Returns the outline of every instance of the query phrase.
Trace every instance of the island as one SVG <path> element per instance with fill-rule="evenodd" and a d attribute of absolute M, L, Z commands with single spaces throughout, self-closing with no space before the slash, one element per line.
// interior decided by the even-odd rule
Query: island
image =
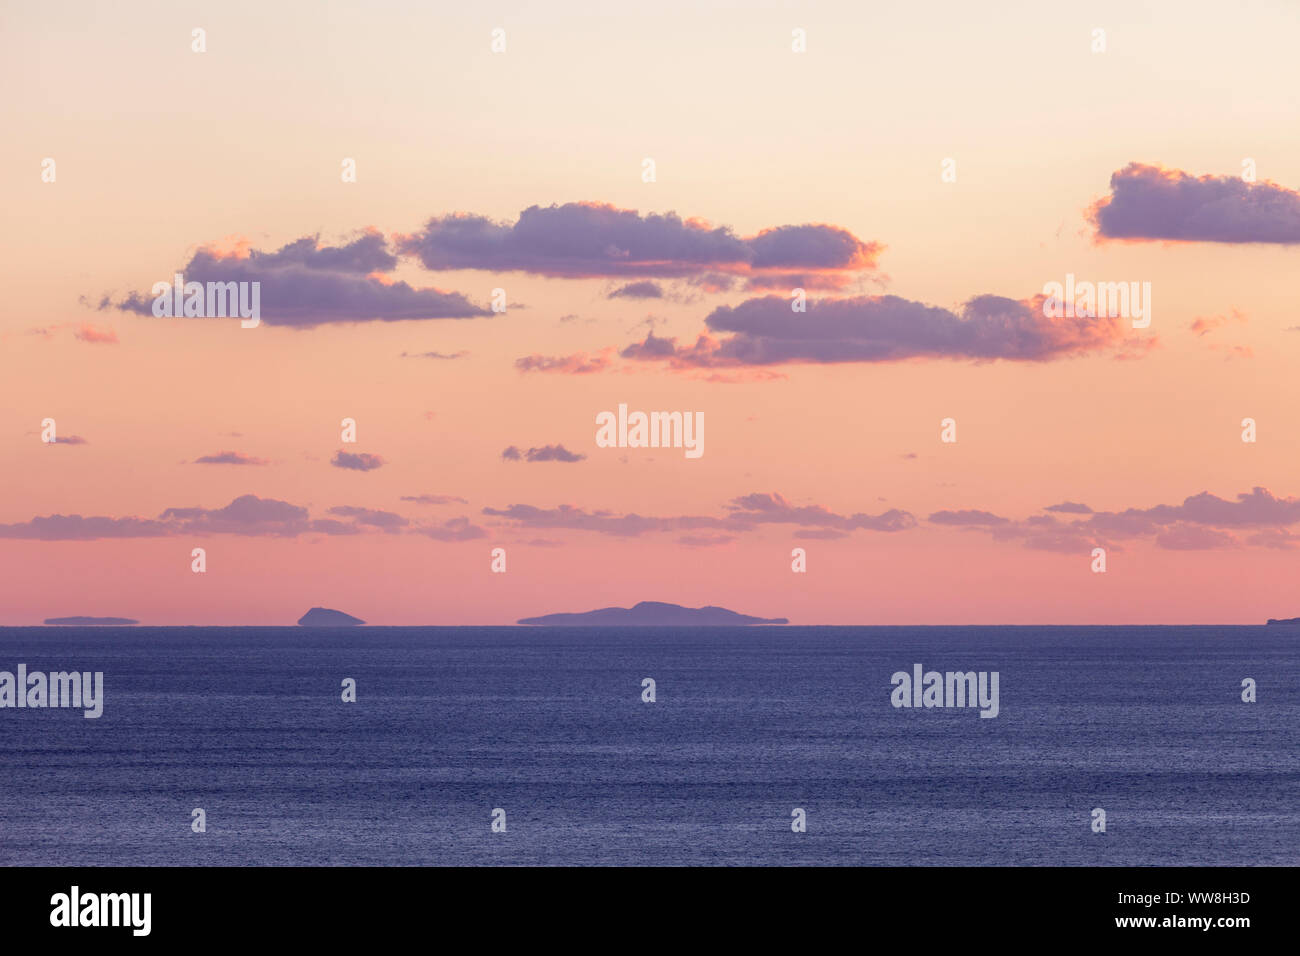
<path fill-rule="evenodd" d="M 136 625 L 140 622 L 133 619 L 114 617 L 72 616 L 68 617 L 51 618 L 43 620 L 45 625 L 62 626 L 127 626 Z"/>
<path fill-rule="evenodd" d="M 689 608 L 665 602 L 643 601 L 630 608 L 610 607 L 579 613 L 558 613 L 521 619 L 517 623 L 521 625 L 562 626 L 721 626 L 782 625 L 790 623 L 786 618 L 766 619 L 742 614 L 716 606 Z"/>
<path fill-rule="evenodd" d="M 1267 625 L 1285 625 L 1300 626 L 1300 618 L 1292 618 L 1288 619 L 1267 619 Z"/>
<path fill-rule="evenodd" d="M 337 610 L 318 607 L 313 607 L 296 622 L 302 626 L 321 627 L 355 626 L 365 624 L 363 620 Z"/>

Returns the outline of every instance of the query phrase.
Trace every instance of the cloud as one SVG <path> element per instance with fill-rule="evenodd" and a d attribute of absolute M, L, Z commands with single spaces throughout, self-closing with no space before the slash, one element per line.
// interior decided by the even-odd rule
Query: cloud
<path fill-rule="evenodd" d="M 1017 540 L 1032 549 L 1074 552 L 1129 539 L 1145 539 L 1167 550 L 1198 550 L 1237 547 L 1240 542 L 1232 532 L 1251 532 L 1245 543 L 1274 548 L 1290 548 L 1299 537 L 1287 529 L 1300 522 L 1300 498 L 1280 498 L 1258 485 L 1247 493 L 1239 493 L 1231 501 L 1205 491 L 1185 498 L 1181 504 L 1163 504 L 1145 508 L 1130 508 L 1119 511 L 1094 511 L 1086 506 L 1068 501 L 1045 510 L 1079 516 L 1076 520 L 1064 521 L 1052 515 L 1037 515 L 1024 520 L 986 525 L 982 528 L 998 540 Z"/>
<path fill-rule="evenodd" d="M 47 326 L 30 328 L 25 331 L 26 335 L 37 335 L 47 339 L 52 338 L 55 332 L 67 328 L 72 328 L 74 338 L 89 344 L 120 344 L 116 331 L 110 327 L 100 327 L 85 321 L 79 323 L 73 322 L 54 323 Z M 83 305 L 95 307 L 84 295 L 78 298 Z M 108 307 L 108 300 L 104 297 L 97 306 L 102 309 Z"/>
<path fill-rule="evenodd" d="M 701 548 L 723 546 L 736 540 L 735 536 L 727 535 L 708 536 L 694 535 L 682 535 L 676 542 L 686 547 Z"/>
<path fill-rule="evenodd" d="M 581 375 L 601 372 L 609 368 L 612 363 L 613 348 L 606 348 L 595 354 L 589 356 L 585 351 L 569 355 L 549 357 L 535 354 L 516 359 L 514 367 L 521 372 L 536 372 Z"/>
<path fill-rule="evenodd" d="M 472 304 L 462 294 L 430 288 L 416 288 L 383 274 L 396 266 L 396 257 L 388 252 L 384 238 L 376 233 L 368 233 L 352 243 L 336 247 L 320 246 L 317 237 L 303 237 L 273 252 L 261 252 L 242 243 L 227 251 L 210 245 L 199 249 L 181 271 L 187 283 L 259 282 L 261 322 L 303 329 L 334 322 L 391 321 L 407 319 L 467 318 L 492 314 L 488 310 Z M 102 301 L 99 308 L 109 307 L 152 317 L 155 294 L 133 292 L 116 302 Z"/>
<path fill-rule="evenodd" d="M 439 494 L 424 494 L 412 496 L 401 496 L 400 500 L 410 502 L 422 504 L 441 505 L 455 503 L 464 504 L 468 504 L 467 500 L 458 496 Z"/>
<path fill-rule="evenodd" d="M 655 282 L 648 280 L 642 280 L 622 286 L 609 293 L 606 298 L 612 300 L 618 298 L 641 299 L 661 299 L 664 294 L 660 286 Z"/>
<path fill-rule="evenodd" d="M 396 240 L 400 252 L 417 257 L 430 270 L 482 269 L 490 271 L 518 271 L 553 277 L 668 278 L 726 274 L 788 282 L 798 278 L 807 287 L 839 287 L 859 273 L 873 268 L 883 245 L 862 241 L 840 227 L 818 224 L 779 226 L 746 238 L 725 227 L 715 227 L 696 219 L 681 219 L 676 213 L 646 214 L 601 203 L 577 202 L 525 208 L 515 223 L 499 223 L 482 216 L 464 213 L 431 218 L 419 232 Z"/>
<path fill-rule="evenodd" d="M 362 530 L 356 523 L 345 522 L 333 519 L 315 519 L 310 524 L 309 528 L 311 532 L 335 536 L 351 535 L 360 534 Z"/>
<path fill-rule="evenodd" d="M 487 531 L 481 527 L 473 524 L 466 517 L 459 517 L 447 521 L 440 525 L 425 526 L 413 529 L 418 533 L 439 541 L 463 541 L 479 539 L 487 536 Z"/>
<path fill-rule="evenodd" d="M 269 268 L 281 268 L 295 266 L 324 271 L 360 274 L 391 271 L 397 267 L 397 258 L 388 249 L 386 240 L 379 231 L 371 230 L 349 244 L 339 247 L 321 247 L 318 236 L 306 236 L 292 242 L 271 253 L 248 249 L 248 258 L 251 263 Z"/>
<path fill-rule="evenodd" d="M 160 521 L 135 517 L 118 518 L 106 517 L 84 517 L 78 514 L 70 515 L 55 514 L 50 516 L 36 517 L 24 522 L 0 525 L 0 538 L 53 541 L 72 540 L 91 540 L 107 538 L 128 538 L 157 537 L 171 533 L 169 525 Z"/>
<path fill-rule="evenodd" d="M 1300 243 L 1300 193 L 1269 182 L 1248 183 L 1236 176 L 1194 176 L 1182 171 L 1134 162 L 1111 175 L 1109 196 L 1098 200 L 1087 213 L 1098 239 L 1192 241 L 1231 243 Z"/>
<path fill-rule="evenodd" d="M 941 510 L 930 515 L 928 519 L 931 523 L 953 526 L 987 526 L 1003 525 L 1009 523 L 1009 519 L 985 511 L 984 510 Z"/>
<path fill-rule="evenodd" d="M 141 538 L 227 534 L 248 536 L 295 537 L 306 534 L 353 535 L 369 531 L 419 533 L 438 540 L 457 541 L 483 537 L 488 533 L 464 517 L 452 519 L 440 525 L 414 527 L 408 519 L 389 511 L 352 506 L 336 506 L 328 510 L 329 517 L 313 519 L 306 508 L 283 501 L 246 494 L 235 499 L 223 508 L 175 507 L 166 509 L 157 518 L 66 515 L 57 514 L 33 518 L 24 522 L 0 525 L 0 538 L 53 541 Z"/>
<path fill-rule="evenodd" d="M 19 538 L 51 541 L 154 537 L 182 535 L 232 534 L 254 536 L 294 536 L 314 530 L 307 509 L 274 499 L 263 499 L 251 494 L 238 497 L 223 508 L 209 509 L 198 507 L 168 508 L 157 518 L 56 515 L 35 518 L 18 524 L 0 525 L 0 538 Z"/>
<path fill-rule="evenodd" d="M 176 531 L 196 534 L 217 533 L 257 535 L 294 536 L 309 529 L 308 509 L 275 499 L 263 499 L 247 493 L 235 499 L 228 505 L 219 509 L 206 509 L 198 507 L 180 508 L 168 508 L 159 516 L 163 522 L 174 522 Z"/>
<path fill-rule="evenodd" d="M 753 493 L 732 499 L 729 506 L 732 510 L 731 519 L 744 525 L 775 523 L 821 526 L 847 531 L 859 529 L 893 532 L 909 529 L 916 525 L 916 518 L 907 512 L 891 509 L 879 515 L 860 513 L 849 515 L 839 515 L 819 505 L 795 506 L 782 496 L 774 493 Z"/>
<path fill-rule="evenodd" d="M 1243 325 L 1247 320 L 1246 314 L 1236 309 L 1232 309 L 1230 316 L 1221 315 L 1196 317 L 1189 327 L 1190 331 L 1198 336 L 1202 336 L 1215 329 L 1232 322 Z"/>
<path fill-rule="evenodd" d="M 202 456 L 196 459 L 194 463 L 199 464 L 222 464 L 263 466 L 269 464 L 269 460 L 251 456 L 235 451 L 224 450 L 215 454 Z"/>
<path fill-rule="evenodd" d="M 74 335 L 78 340 L 92 344 L 120 344 L 116 331 L 111 328 L 99 328 L 88 322 L 84 322 L 75 330 Z"/>
<path fill-rule="evenodd" d="M 887 532 L 901 531 L 916 526 L 915 518 L 907 512 L 891 510 L 879 515 L 862 514 L 840 515 L 818 505 L 795 506 L 779 494 L 755 493 L 734 498 L 728 503 L 726 513 L 718 516 L 677 516 L 655 517 L 633 514 L 617 514 L 604 510 L 591 511 L 565 504 L 551 509 L 516 503 L 506 508 L 483 508 L 483 514 L 506 519 L 519 527 L 581 530 L 621 537 L 636 537 L 647 533 L 715 531 L 735 534 L 753 531 L 766 524 L 784 524 L 848 532 L 859 529 Z"/>
<path fill-rule="evenodd" d="M 1282 550 L 1294 550 L 1300 542 L 1300 535 L 1285 529 L 1265 529 L 1248 537 L 1247 542 L 1253 545 Z"/>
<path fill-rule="evenodd" d="M 1160 505 L 1147 509 L 1129 509 L 1115 516 L 1120 519 L 1150 522 L 1155 525 L 1167 525 L 1182 521 L 1225 528 L 1280 527 L 1300 522 L 1300 499 L 1294 498 L 1279 499 L 1263 487 L 1255 486 L 1250 493 L 1239 493 L 1234 500 L 1227 500 L 1206 492 L 1190 496 L 1180 505 Z M 1105 512 L 1093 516 L 1094 523 L 1105 516 Z"/>
<path fill-rule="evenodd" d="M 89 444 L 88 440 L 83 437 L 76 435 L 59 436 L 56 434 L 53 441 L 48 444 L 79 445 L 84 445 Z"/>
<path fill-rule="evenodd" d="M 564 529 L 590 531 L 620 537 L 634 537 L 648 532 L 682 530 L 686 528 L 697 529 L 701 527 L 726 528 L 726 522 L 718 519 L 699 518 L 695 519 L 644 517 L 636 514 L 618 515 L 605 510 L 589 511 L 567 504 L 548 509 L 525 504 L 514 504 L 502 509 L 486 507 L 481 512 L 486 515 L 505 518 L 517 527 L 530 528 Z"/>
<path fill-rule="evenodd" d="M 353 506 L 337 506 L 329 509 L 328 514 L 344 517 L 353 518 L 357 524 L 378 528 L 387 531 L 395 531 L 409 525 L 410 521 L 404 517 L 393 512 Z"/>
<path fill-rule="evenodd" d="M 787 363 L 876 363 L 922 358 L 985 361 L 1043 362 L 1120 347 L 1128 333 L 1118 317 L 1049 318 L 1043 314 L 1042 296 L 1024 302 L 987 294 L 969 300 L 959 313 L 890 295 L 809 300 L 807 313 L 794 313 L 787 297 L 767 296 L 716 309 L 705 319 L 709 332 L 689 346 L 649 333 L 644 341 L 628 346 L 620 354 L 625 359 L 666 362 L 675 369 L 773 365 Z"/>
<path fill-rule="evenodd" d="M 588 456 L 570 451 L 560 444 L 529 448 L 525 453 L 515 446 L 509 446 L 502 453 L 502 458 L 509 461 L 546 462 L 555 461 L 567 463 L 573 463 L 583 460 Z"/>
<path fill-rule="evenodd" d="M 1236 541 L 1232 535 L 1215 529 L 1192 525 L 1178 524 L 1156 536 L 1156 546 L 1170 550 L 1206 550 L 1236 546 Z"/>
<path fill-rule="evenodd" d="M 350 453 L 339 449 L 331 460 L 330 464 L 336 467 L 352 470 L 367 471 L 377 469 L 386 463 L 382 457 L 367 453 Z"/>
<path fill-rule="evenodd" d="M 463 350 L 453 353 L 444 353 L 436 351 L 429 351 L 421 353 L 414 353 L 402 352 L 400 357 L 407 358 L 421 358 L 441 360 L 453 360 L 465 357 L 470 354 L 467 350 Z"/>

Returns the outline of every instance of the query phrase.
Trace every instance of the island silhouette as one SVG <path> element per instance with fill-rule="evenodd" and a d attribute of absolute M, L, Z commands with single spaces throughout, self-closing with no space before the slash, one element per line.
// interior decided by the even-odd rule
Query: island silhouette
<path fill-rule="evenodd" d="M 304 614 L 298 621 L 299 625 L 320 627 L 355 626 L 365 624 L 363 620 L 337 610 L 319 607 L 313 607 Z"/>
<path fill-rule="evenodd" d="M 136 625 L 140 622 L 133 619 L 117 617 L 71 616 L 67 617 L 49 618 L 44 620 L 44 625 L 67 626 L 123 626 Z"/>
<path fill-rule="evenodd" d="M 690 608 L 666 602 L 642 601 L 631 608 L 609 607 L 578 613 L 558 613 L 520 619 L 516 622 L 521 625 L 562 626 L 735 626 L 789 624 L 788 618 L 766 619 L 742 614 L 725 608 L 713 606 Z"/>

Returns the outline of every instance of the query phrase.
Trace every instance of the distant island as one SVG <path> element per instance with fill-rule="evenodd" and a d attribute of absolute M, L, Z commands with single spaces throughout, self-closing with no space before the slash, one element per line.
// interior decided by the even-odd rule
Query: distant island
<path fill-rule="evenodd" d="M 125 626 L 136 625 L 140 622 L 133 619 L 114 617 L 72 616 L 68 617 L 51 618 L 43 620 L 45 625 L 64 626 Z"/>
<path fill-rule="evenodd" d="M 767 619 L 745 615 L 720 607 L 689 608 L 670 603 L 643 601 L 631 608 L 609 607 L 581 613 L 559 613 L 521 619 L 517 623 L 521 625 L 564 626 L 687 626 L 732 626 L 788 624 L 788 618 Z"/>
<path fill-rule="evenodd" d="M 1292 618 L 1288 619 L 1267 619 L 1267 625 L 1300 625 L 1300 618 Z"/>
<path fill-rule="evenodd" d="M 296 622 L 303 626 L 355 626 L 365 624 L 363 620 L 337 610 L 318 607 L 313 607 Z"/>

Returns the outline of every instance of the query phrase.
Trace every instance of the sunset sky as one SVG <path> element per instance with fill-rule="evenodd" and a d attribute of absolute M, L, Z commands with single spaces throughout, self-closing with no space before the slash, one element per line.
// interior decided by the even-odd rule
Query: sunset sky
<path fill-rule="evenodd" d="M 0 282 L 0 624 L 26 625 L 59 615 L 122 615 L 150 624 L 291 624 L 311 605 L 337 608 L 376 624 L 507 624 L 523 616 L 659 600 L 820 624 L 1215 624 L 1300 615 L 1300 134 L 1295 3 L 1129 3 L 1082 4 L 609 3 L 49 3 L 7 6 L 1 14 Z M 152 286 L 179 271 L 197 280 L 260 281 L 263 321 L 152 316 Z M 596 416 L 623 403 L 632 410 L 703 412 L 704 450 L 596 447 Z M 1152 320 L 1045 317 L 1044 285 L 1077 281 L 1150 283 Z M 1106 574 L 1092 573 L 1093 547 L 1107 549 Z M 806 549 L 808 573 L 791 572 L 794 547 Z M 943 419 L 956 420 L 957 442 L 940 442 Z M 806 289 L 807 312 L 790 309 L 792 289 Z M 357 442 L 341 441 L 342 419 L 357 421 Z M 506 574 L 489 568 L 496 547 L 507 550 Z M 208 570 L 191 572 L 191 549 L 202 547 Z M 1242 441 L 1242 419 L 1256 420 L 1257 442 Z M 55 419 L 58 442 L 42 441 L 43 420 Z"/>

